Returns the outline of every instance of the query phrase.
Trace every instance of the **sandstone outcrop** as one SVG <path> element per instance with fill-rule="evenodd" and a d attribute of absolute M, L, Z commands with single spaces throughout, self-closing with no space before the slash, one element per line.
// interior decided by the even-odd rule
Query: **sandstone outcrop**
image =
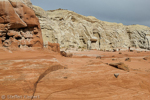
<path fill-rule="evenodd" d="M 147 56 L 142 59 L 146 60 L 150 60 L 150 56 Z"/>
<path fill-rule="evenodd" d="M 118 56 L 116 52 L 104 52 L 95 50 L 80 52 L 73 51 L 75 57 L 69 58 L 65 57 L 61 57 L 58 53 L 50 52 L 47 50 L 32 50 L 27 52 L 22 50 L 16 51 L 12 53 L 8 53 L 7 48 L 0 48 L 0 95 L 7 97 L 4 99 L 0 99 L 1 100 L 61 100 L 150 100 L 150 71 L 149 60 L 143 60 L 141 59 L 147 56 L 150 56 L 150 51 L 142 52 L 139 54 L 126 51 L 122 55 Z M 113 55 L 115 55 L 114 59 L 118 59 L 119 62 L 127 63 L 130 68 L 131 72 L 128 72 L 114 68 L 108 65 L 108 63 L 112 63 L 111 59 Z M 129 58 L 137 58 L 131 63 L 123 61 L 126 56 L 127 53 Z M 103 60 L 95 59 L 96 55 L 102 56 Z M 8 98 L 9 95 L 13 98 Z M 18 97 L 22 96 L 22 98 Z M 29 96 L 28 98 L 25 96 Z"/>
<path fill-rule="evenodd" d="M 64 51 L 60 51 L 60 54 L 65 57 L 72 57 L 74 55 L 72 53 L 68 53 Z"/>
<path fill-rule="evenodd" d="M 48 46 L 47 46 L 49 50 L 60 53 L 60 45 L 57 43 L 52 43 L 48 42 Z"/>
<path fill-rule="evenodd" d="M 51 72 L 56 71 L 60 69 L 64 69 L 65 68 L 61 65 L 57 64 L 55 65 L 53 65 L 49 67 L 46 71 L 41 74 L 36 82 L 35 81 L 33 92 L 33 96 L 31 100 L 32 100 L 36 91 L 36 89 L 38 84 L 45 76 Z"/>
<path fill-rule="evenodd" d="M 134 25 L 126 26 L 120 23 L 121 24 L 107 22 L 98 20 L 94 17 L 90 16 L 87 17 L 76 13 L 72 11 L 60 9 L 55 10 L 45 11 L 41 8 L 37 6 L 33 6 L 33 10 L 35 11 L 37 17 L 39 18 L 42 31 L 43 40 L 45 45 L 49 42 L 54 43 L 59 43 L 61 48 L 79 48 L 105 50 L 113 51 L 113 49 L 119 48 L 124 48 L 128 49 L 128 47 L 132 47 L 148 49 L 150 46 L 149 47 L 150 39 L 150 28 L 146 26 L 138 25 Z"/>
<path fill-rule="evenodd" d="M 129 70 L 128 66 L 123 63 L 113 63 L 109 64 L 109 65 L 122 70 L 129 72 Z"/>
<path fill-rule="evenodd" d="M 38 47 L 42 48 L 43 46 L 43 42 L 42 37 L 41 30 L 38 18 L 36 17 L 34 11 L 30 8 L 32 8 L 32 4 L 31 4 L 30 0 L 0 0 L 0 46 L 3 47 L 23 48 L 26 47 Z"/>

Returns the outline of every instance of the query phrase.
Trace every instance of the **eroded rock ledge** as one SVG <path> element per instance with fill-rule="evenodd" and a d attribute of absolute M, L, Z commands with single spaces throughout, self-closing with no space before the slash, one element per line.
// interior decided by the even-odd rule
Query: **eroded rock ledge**
<path fill-rule="evenodd" d="M 0 47 L 11 47 L 15 48 L 30 47 L 38 47 L 42 48 L 43 46 L 43 42 L 42 37 L 41 30 L 38 18 L 36 17 L 34 11 L 30 8 L 32 8 L 32 4 L 31 4 L 30 0 L 1 0 L 0 3 Z"/>

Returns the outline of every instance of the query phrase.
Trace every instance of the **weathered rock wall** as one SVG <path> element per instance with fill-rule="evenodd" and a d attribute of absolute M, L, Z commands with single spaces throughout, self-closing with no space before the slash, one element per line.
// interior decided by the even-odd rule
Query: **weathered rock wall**
<path fill-rule="evenodd" d="M 149 47 L 150 49 L 150 28 L 146 26 L 138 25 L 131 25 L 127 27 L 127 33 L 129 36 L 131 47 L 142 48 L 146 49 L 147 48 Z"/>
<path fill-rule="evenodd" d="M 31 0 L 0 0 L 0 46 L 3 47 L 23 48 L 24 47 L 38 47 L 42 48 L 43 46 L 43 41 L 42 37 L 41 30 L 38 18 L 36 17 L 34 11 L 30 8 L 32 8 L 32 3 L 29 1 Z"/>
<path fill-rule="evenodd" d="M 122 48 L 134 47 L 145 48 L 145 49 L 149 47 L 150 37 L 150 28 L 145 26 L 139 25 L 134 25 L 126 26 L 120 23 L 120 24 L 101 21 L 91 16 L 86 17 L 78 14 L 74 12 L 68 10 L 56 9 L 58 10 L 45 11 L 41 8 L 37 6 L 33 6 L 33 10 L 35 11 L 37 17 L 39 18 L 42 31 L 43 40 L 45 45 L 49 42 L 55 43 L 59 43 L 61 48 L 77 48 L 94 49 L 111 50 L 115 48 L 121 49 Z"/>

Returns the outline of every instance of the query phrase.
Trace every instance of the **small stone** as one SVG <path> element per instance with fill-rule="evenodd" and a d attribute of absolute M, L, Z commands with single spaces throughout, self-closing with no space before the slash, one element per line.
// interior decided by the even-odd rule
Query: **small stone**
<path fill-rule="evenodd" d="M 150 56 L 148 56 L 146 57 L 142 58 L 145 60 L 150 60 Z"/>
<path fill-rule="evenodd" d="M 119 75 L 119 73 L 116 73 L 114 75 L 117 79 Z"/>
<path fill-rule="evenodd" d="M 64 51 L 60 51 L 60 54 L 65 57 L 72 57 L 74 55 L 72 53 L 68 53 Z"/>
<path fill-rule="evenodd" d="M 13 52 L 9 50 L 9 53 L 11 53 Z"/>
<path fill-rule="evenodd" d="M 126 58 L 125 61 L 127 61 L 131 62 L 131 58 Z"/>
<path fill-rule="evenodd" d="M 117 59 L 112 59 L 112 61 L 117 61 Z"/>
<path fill-rule="evenodd" d="M 113 48 L 113 52 L 116 52 L 118 50 L 114 49 Z"/>
<path fill-rule="evenodd" d="M 68 67 L 64 67 L 64 69 L 68 69 Z"/>
<path fill-rule="evenodd" d="M 69 77 L 64 77 L 64 79 L 67 79 Z"/>
<path fill-rule="evenodd" d="M 133 50 L 130 50 L 130 52 L 133 52 Z"/>
<path fill-rule="evenodd" d="M 101 56 L 97 56 L 96 59 L 101 59 Z"/>

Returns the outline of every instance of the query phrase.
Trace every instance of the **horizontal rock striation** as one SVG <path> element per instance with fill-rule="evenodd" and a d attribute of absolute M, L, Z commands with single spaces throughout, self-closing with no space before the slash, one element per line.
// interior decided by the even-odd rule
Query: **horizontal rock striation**
<path fill-rule="evenodd" d="M 101 21 L 92 16 L 87 17 L 68 10 L 59 9 L 55 10 L 45 11 L 41 8 L 37 6 L 33 6 L 33 10 L 34 10 L 37 17 L 39 18 L 42 31 L 43 40 L 45 45 L 49 42 L 55 43 L 59 43 L 61 48 L 79 48 L 105 50 L 112 50 L 115 48 L 119 48 L 117 49 L 132 47 L 148 49 L 149 48 L 150 38 L 150 28 L 145 26 L 139 25 L 134 25 L 126 26 L 120 23 L 120 24 Z"/>
<path fill-rule="evenodd" d="M 32 8 L 32 3 L 29 1 L 31 0 L 0 0 L 0 47 L 11 47 L 15 48 L 32 47 L 38 47 L 42 48 L 43 46 L 43 42 L 42 37 L 41 30 L 38 18 L 36 17 L 34 11 L 30 8 Z"/>

